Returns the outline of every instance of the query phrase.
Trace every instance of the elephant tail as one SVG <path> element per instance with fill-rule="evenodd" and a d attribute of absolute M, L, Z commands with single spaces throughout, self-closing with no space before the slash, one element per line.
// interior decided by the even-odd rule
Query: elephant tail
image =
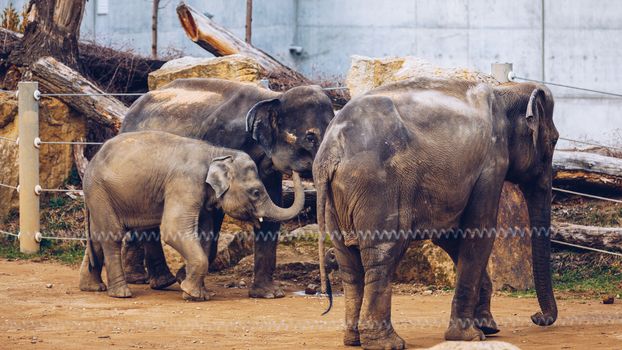
<path fill-rule="evenodd" d="M 321 281 L 321 293 L 326 294 L 329 300 L 329 305 L 326 311 L 322 312 L 322 316 L 326 314 L 331 310 L 333 303 L 332 289 L 329 277 L 326 270 L 325 251 L 325 242 L 326 230 L 325 219 L 327 203 L 328 182 L 324 180 L 325 181 L 319 180 L 316 188 L 317 196 L 317 217 L 319 229 L 318 247 L 319 253 L 320 283 Z"/>
<path fill-rule="evenodd" d="M 92 235 L 91 237 L 90 212 L 87 205 L 86 208 L 86 230 L 87 248 L 87 252 L 89 260 L 89 265 L 88 267 L 90 272 L 93 267 L 98 266 L 97 256 L 94 251 L 93 246 Z"/>

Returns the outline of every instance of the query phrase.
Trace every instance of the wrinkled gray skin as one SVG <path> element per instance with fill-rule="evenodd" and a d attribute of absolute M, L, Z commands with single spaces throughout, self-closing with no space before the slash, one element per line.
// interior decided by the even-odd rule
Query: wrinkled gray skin
<path fill-rule="evenodd" d="M 282 174 L 290 174 L 292 170 L 298 172 L 304 177 L 311 177 L 312 164 L 327 126 L 334 115 L 330 100 L 318 86 L 307 86 L 293 88 L 283 93 L 273 92 L 254 85 L 215 79 L 179 79 L 158 90 L 149 92 L 131 106 L 124 120 L 121 132 L 144 130 L 159 130 L 207 141 L 212 144 L 247 152 L 257 165 L 261 179 L 274 203 L 280 203 L 282 196 Z M 254 279 L 248 294 L 252 297 L 272 298 L 285 296 L 282 289 L 273 283 L 273 275 L 276 264 L 276 251 L 280 223 L 265 221 L 255 230 Z M 159 290 L 173 283 L 174 279 L 163 262 L 165 257 L 156 250 L 153 254 L 147 254 L 147 260 L 161 261 L 158 265 L 165 268 L 149 272 L 151 286 Z M 139 256 L 125 264 L 126 272 L 136 280 L 144 279 L 144 271 L 141 254 L 136 254 L 136 245 L 128 245 L 129 256 Z M 224 216 L 221 211 L 214 214 L 216 239 Z M 178 279 L 183 279 L 183 268 L 178 274 Z M 146 251 L 154 250 L 146 247 Z"/>
<path fill-rule="evenodd" d="M 552 169 L 551 161 L 558 134 L 552 119 L 554 103 L 551 93 L 545 86 L 533 84 L 508 84 L 492 88 L 487 85 L 462 81 L 417 79 L 388 85 L 371 91 L 349 102 L 330 124 L 314 163 L 314 178 L 318 192 L 317 213 L 321 232 L 337 233 L 333 239 L 346 297 L 346 327 L 344 343 L 369 348 L 404 348 L 405 344 L 391 326 L 391 278 L 413 235 L 401 235 L 397 237 L 362 236 L 366 232 L 420 232 L 427 229 L 494 229 L 503 180 L 519 184 L 527 200 L 532 228 L 549 229 Z M 449 254 L 457 267 L 456 289 L 451 308 L 451 323 L 445 334 L 446 340 L 478 340 L 498 331 L 490 310 L 491 284 L 486 267 L 495 237 L 455 238 L 451 236 L 436 237 L 432 240 Z M 557 312 L 550 275 L 550 236 L 532 235 L 534 276 L 538 299 L 542 311 L 531 317 L 538 325 L 550 325 L 556 320 Z M 320 267 L 324 270 L 323 238 L 320 242 Z"/>
<path fill-rule="evenodd" d="M 181 284 L 184 299 L 202 301 L 209 298 L 204 286 L 204 278 L 208 271 L 208 254 L 213 240 L 200 238 L 214 234 L 214 211 L 218 209 L 237 219 L 256 222 L 264 217 L 276 220 L 287 220 L 295 217 L 304 205 L 304 192 L 298 174 L 294 172 L 295 194 L 294 204 L 288 209 L 280 208 L 273 203 L 259 178 L 256 165 L 246 153 L 213 146 L 208 143 L 162 132 L 151 131 L 122 134 L 108 141 L 89 163 L 83 182 L 86 206 L 89 214 L 89 238 L 87 250 L 80 272 L 80 289 L 84 291 L 101 291 L 106 289 L 111 297 L 130 297 L 131 293 L 126 282 L 121 259 L 121 247 L 122 239 L 128 231 L 137 230 L 147 232 L 159 228 L 162 240 L 178 251 L 184 259 L 187 267 L 187 275 Z M 104 262 L 107 270 L 108 286 L 102 282 L 101 273 Z"/>

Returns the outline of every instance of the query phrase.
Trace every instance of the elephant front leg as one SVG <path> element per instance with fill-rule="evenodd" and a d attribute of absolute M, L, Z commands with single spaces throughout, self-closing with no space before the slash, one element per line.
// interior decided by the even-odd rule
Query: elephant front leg
<path fill-rule="evenodd" d="M 150 279 L 145 270 L 145 249 L 143 248 L 143 244 L 140 239 L 140 232 L 132 232 L 127 239 L 124 240 L 122 252 L 123 260 L 123 270 L 124 268 L 127 283 L 136 284 L 145 284 Z"/>
<path fill-rule="evenodd" d="M 250 298 L 280 298 L 285 296 L 284 291 L 273 281 L 273 276 L 276 266 L 276 254 L 278 243 L 278 236 L 280 229 L 280 223 L 277 222 L 263 221 L 258 229 L 253 230 L 255 234 L 254 251 L 254 273 L 253 282 L 249 292 Z M 279 174 L 274 174 L 270 177 L 262 179 L 271 198 L 274 203 L 281 204 L 282 200 L 282 176 Z"/>
<path fill-rule="evenodd" d="M 476 327 L 482 330 L 485 335 L 495 334 L 499 332 L 499 330 L 490 309 L 492 292 L 492 283 L 485 267 L 482 273 L 482 279 L 479 294 L 479 301 L 475 309 L 475 313 Z M 456 267 L 459 257 L 460 237 L 438 237 L 433 239 L 434 243 L 441 247 L 450 256 Z"/>
<path fill-rule="evenodd" d="M 143 243 L 145 251 L 145 259 L 149 276 L 149 283 L 151 288 L 157 290 L 165 289 L 176 282 L 176 278 L 172 274 L 167 264 L 160 239 L 160 231 L 158 227 L 149 232 L 150 234 L 143 239 Z"/>
<path fill-rule="evenodd" d="M 171 246 L 181 254 L 185 261 L 186 271 L 185 279 L 181 282 L 180 286 L 183 292 L 183 299 L 191 301 L 204 301 L 209 300 L 209 295 L 204 284 L 204 279 L 208 271 L 208 258 L 205 253 L 201 244 L 201 240 L 197 233 L 199 214 L 202 203 L 197 201 L 189 204 L 190 200 L 196 200 L 193 196 L 189 194 L 188 202 L 181 201 L 178 203 L 172 200 L 165 204 L 164 213 L 160 229 L 162 240 Z"/>
<path fill-rule="evenodd" d="M 254 273 L 253 282 L 248 294 L 252 298 L 265 298 L 269 299 L 285 297 L 285 292 L 273 281 L 273 276 L 276 266 L 276 253 L 278 242 L 278 235 L 280 228 L 280 224 L 275 222 L 268 222 L 264 221 L 260 226 L 260 228 L 255 230 L 254 255 Z"/>
<path fill-rule="evenodd" d="M 365 271 L 364 280 L 364 292 L 359 323 L 359 327 L 361 346 L 366 349 L 404 349 L 406 346 L 405 342 L 395 331 L 391 322 L 391 305 L 392 293 L 391 278 L 394 271 L 394 261 L 389 249 L 378 247 L 366 249 L 361 251 L 361 255 Z"/>
<path fill-rule="evenodd" d="M 475 309 L 475 318 L 477 323 L 476 326 L 483 331 L 484 335 L 490 335 L 498 333 L 500 331 L 495 321 L 491 312 L 492 283 L 488 273 L 485 268 L 482 274 L 482 278 L 479 296 L 479 301 Z"/>

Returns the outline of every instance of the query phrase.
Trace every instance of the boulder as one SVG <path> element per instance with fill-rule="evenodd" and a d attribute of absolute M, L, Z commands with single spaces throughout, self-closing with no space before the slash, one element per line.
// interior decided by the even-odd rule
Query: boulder
<path fill-rule="evenodd" d="M 430 348 L 427 348 L 427 350 L 520 350 L 520 348 L 510 343 L 499 341 L 487 341 L 483 342 L 456 341 L 443 342 L 438 344 Z"/>
<path fill-rule="evenodd" d="M 221 57 L 204 58 L 184 57 L 167 62 L 159 69 L 150 73 L 148 79 L 148 85 L 150 90 L 154 90 L 163 86 L 176 79 L 185 78 L 216 78 L 242 82 L 257 83 L 266 76 L 264 70 L 259 63 L 251 58 L 238 54 Z"/>
<path fill-rule="evenodd" d="M 61 101 L 54 98 L 45 98 L 40 101 L 39 134 L 42 141 L 73 141 L 84 139 L 86 132 L 86 120 Z M 40 149 L 40 183 L 43 188 L 59 188 L 70 175 L 73 164 L 72 149 L 71 145 L 42 145 Z M 16 140 L 18 136 L 17 100 L 13 94 L 0 93 L 0 136 Z M 0 183 L 14 185 L 18 184 L 18 148 L 16 144 L 1 140 L 0 145 L 0 159 L 3 165 L 0 169 Z M 18 193 L 12 189 L 0 188 L 0 218 L 4 217 L 13 208 L 18 208 Z"/>
<path fill-rule="evenodd" d="M 390 83 L 417 77 L 442 78 L 452 78 L 485 82 L 492 84 L 499 84 L 495 79 L 488 75 L 479 72 L 464 68 L 446 68 L 435 66 L 425 60 L 411 56 L 382 58 L 372 58 L 353 55 L 351 65 L 346 78 L 346 84 L 350 92 L 351 97 L 353 98 L 374 88 Z"/>
<path fill-rule="evenodd" d="M 488 270 L 492 280 L 494 290 L 506 289 L 517 290 L 522 290 L 533 288 L 530 236 L 510 235 L 506 237 L 502 234 L 507 231 L 500 230 L 501 234 L 496 239 L 488 266 Z M 406 253 L 395 273 L 394 280 L 401 283 L 417 283 L 442 287 L 455 287 L 455 271 L 453 263 L 447 254 L 430 240 L 413 242 Z M 506 182 L 503 188 L 497 220 L 497 229 L 520 228 L 529 228 L 529 220 L 526 202 L 517 185 Z"/>

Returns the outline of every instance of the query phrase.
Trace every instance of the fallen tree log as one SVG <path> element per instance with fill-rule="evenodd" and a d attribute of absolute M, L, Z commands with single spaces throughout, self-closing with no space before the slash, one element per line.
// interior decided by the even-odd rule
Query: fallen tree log
<path fill-rule="evenodd" d="M 282 91 L 297 86 L 315 84 L 310 80 L 300 73 L 283 64 L 265 52 L 238 38 L 232 33 L 182 1 L 177 8 L 177 13 L 182 27 L 190 39 L 195 43 L 215 56 L 224 56 L 236 54 L 241 54 L 256 60 L 265 70 L 270 83 L 270 87 L 274 90 Z M 330 90 L 325 92 L 331 99 L 336 108 L 342 107 L 349 99 L 349 93 L 344 90 Z"/>
<path fill-rule="evenodd" d="M 557 240 L 564 242 L 583 246 L 611 251 L 622 252 L 622 228 L 599 227 L 579 225 L 567 223 L 554 223 L 551 238 Z"/>
<path fill-rule="evenodd" d="M 129 52 L 124 52 L 101 46 L 88 42 L 79 42 L 79 59 L 86 72 L 86 77 L 107 92 L 148 92 L 148 77 L 149 73 L 160 68 L 166 61 L 147 58 L 133 54 Z M 22 38 L 22 34 L 11 31 L 0 27 L 0 60 L 6 60 Z M 118 98 L 128 105 L 138 98 L 134 96 L 125 96 Z M 14 89 L 16 86 L 3 86 L 7 89 Z"/>
<path fill-rule="evenodd" d="M 198 45 L 216 56 L 224 56 L 236 54 L 242 54 L 256 60 L 266 70 L 269 77 L 277 76 L 287 78 L 301 83 L 310 84 L 311 82 L 301 74 L 284 65 L 265 52 L 252 46 L 244 41 L 238 38 L 233 34 L 193 8 L 182 2 L 177 6 L 177 12 L 182 27 L 190 39 Z"/>
<path fill-rule="evenodd" d="M 622 159 L 598 154 L 580 151 L 555 151 L 553 159 L 554 181 L 559 184 L 568 184 L 574 187 L 593 187 L 603 189 L 622 191 Z"/>
<path fill-rule="evenodd" d="M 57 96 L 58 98 L 89 119 L 118 132 L 127 109 L 120 101 L 112 96 L 100 95 L 104 92 L 78 73 L 51 57 L 44 57 L 31 64 L 30 69 L 31 78 L 39 82 L 39 88 L 42 93 L 57 94 L 87 94 L 85 95 L 75 96 L 67 95 Z"/>

